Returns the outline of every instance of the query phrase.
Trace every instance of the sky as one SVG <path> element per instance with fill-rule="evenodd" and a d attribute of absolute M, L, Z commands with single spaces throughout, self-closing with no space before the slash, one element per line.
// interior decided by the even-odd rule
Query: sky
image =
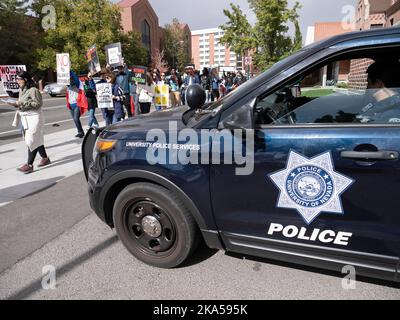
<path fill-rule="evenodd" d="M 186 22 L 192 31 L 200 29 L 213 28 L 225 23 L 227 20 L 222 10 L 230 8 L 230 3 L 234 3 L 235 5 L 239 5 L 243 12 L 247 14 L 249 21 L 253 24 L 256 19 L 249 8 L 247 0 L 176 0 L 149 0 L 159 19 L 160 27 L 171 22 L 173 18 L 178 18 L 180 22 Z M 345 15 L 341 12 L 344 7 L 349 5 L 354 7 L 358 0 L 299 0 L 302 6 L 300 13 L 300 23 L 304 39 L 308 26 L 312 26 L 316 22 L 325 22 L 342 21 Z M 289 0 L 289 5 L 291 8 L 296 0 Z"/>

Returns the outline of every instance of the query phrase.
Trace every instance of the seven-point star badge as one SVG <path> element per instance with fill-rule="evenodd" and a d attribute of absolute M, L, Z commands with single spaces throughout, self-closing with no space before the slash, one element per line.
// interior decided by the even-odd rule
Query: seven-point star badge
<path fill-rule="evenodd" d="M 335 171 L 331 154 L 332 153 L 328 152 L 310 159 L 291 150 L 286 169 L 269 175 L 270 178 L 280 190 L 280 193 L 277 207 L 282 208 L 296 209 L 308 225 L 323 212 L 327 212 L 339 214 L 344 214 L 340 197 L 340 195 L 355 181 Z"/>

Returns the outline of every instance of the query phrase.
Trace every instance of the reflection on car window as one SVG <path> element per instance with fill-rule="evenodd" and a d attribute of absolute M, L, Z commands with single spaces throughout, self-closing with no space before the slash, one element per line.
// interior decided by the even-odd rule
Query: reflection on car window
<path fill-rule="evenodd" d="M 256 125 L 324 124 L 345 123 L 375 124 L 400 123 L 400 65 L 398 57 L 397 58 L 376 60 L 368 59 L 361 59 L 343 60 L 331 63 L 319 69 L 300 77 L 288 85 L 264 97 L 258 99 L 255 109 L 255 119 Z"/>

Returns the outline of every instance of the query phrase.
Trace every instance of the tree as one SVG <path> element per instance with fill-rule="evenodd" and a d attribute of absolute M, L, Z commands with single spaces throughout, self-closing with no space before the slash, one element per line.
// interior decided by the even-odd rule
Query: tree
<path fill-rule="evenodd" d="M 166 72 L 168 69 L 168 63 L 165 61 L 164 56 L 165 56 L 164 51 L 162 51 L 160 52 L 157 48 L 154 53 L 151 58 L 152 58 L 153 67 L 161 71 L 162 72 Z"/>
<path fill-rule="evenodd" d="M 165 25 L 165 34 L 163 46 L 164 56 L 169 66 L 183 70 L 185 66 L 191 62 L 191 58 L 188 53 L 188 46 L 189 44 L 184 31 L 183 26 L 178 19 L 174 18 L 171 24 Z"/>
<path fill-rule="evenodd" d="M 258 69 L 265 69 L 288 55 L 301 48 L 302 39 L 300 29 L 298 22 L 298 11 L 301 7 L 297 1 L 293 8 L 289 10 L 287 0 L 248 0 L 250 7 L 256 15 L 257 21 L 254 27 L 251 26 L 240 8 L 231 4 L 232 12 L 224 9 L 224 13 L 227 17 L 229 21 L 221 27 L 226 33 L 220 42 L 232 47 L 234 51 L 242 53 L 247 50 L 251 49 L 254 53 L 254 63 Z M 295 25 L 296 33 L 294 39 L 287 35 L 289 28 L 288 24 L 290 21 Z"/>
<path fill-rule="evenodd" d="M 224 36 L 220 38 L 220 43 L 227 44 L 231 47 L 233 51 L 242 55 L 245 55 L 245 52 L 257 46 L 256 42 L 253 36 L 254 32 L 252 27 L 248 21 L 246 15 L 245 16 L 238 5 L 230 4 L 232 12 L 226 9 L 223 10 L 224 14 L 228 17 L 229 21 L 224 25 L 221 26 L 221 28 L 224 32 Z"/>
<path fill-rule="evenodd" d="M 85 53 L 94 43 L 98 49 L 99 59 L 103 67 L 106 63 L 106 58 L 104 48 L 107 44 L 121 42 L 125 59 L 130 64 L 142 64 L 143 49 L 139 41 L 139 35 L 133 31 L 125 35 L 122 30 L 120 8 L 108 0 L 36 0 L 32 7 L 37 16 L 43 17 L 41 11 L 44 5 L 50 5 L 54 6 L 57 16 L 55 28 L 46 31 L 44 37 L 44 48 L 38 49 L 38 67 L 43 70 L 50 68 L 54 70 L 56 66 L 56 53 L 69 53 L 71 61 L 72 68 L 79 73 L 87 72 L 87 63 L 85 57 Z"/>
<path fill-rule="evenodd" d="M 1 46 L 0 55 L 0 64 L 22 64 L 27 65 L 29 71 L 36 72 L 35 63 L 35 51 L 40 41 L 40 29 L 36 27 L 35 18 L 28 15 L 29 0 L 0 0 L 0 42 Z"/>
<path fill-rule="evenodd" d="M 121 34 L 121 38 L 122 50 L 125 62 L 128 66 L 132 66 L 136 65 L 141 66 L 145 66 L 148 61 L 148 50 L 142 46 L 141 41 L 141 37 L 139 33 L 135 31 L 129 31 L 131 32 Z"/>

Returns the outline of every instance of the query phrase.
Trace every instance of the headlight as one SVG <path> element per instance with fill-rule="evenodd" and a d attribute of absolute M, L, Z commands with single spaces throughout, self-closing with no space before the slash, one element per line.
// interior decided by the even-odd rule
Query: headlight
<path fill-rule="evenodd" d="M 102 139 L 98 138 L 96 142 L 96 148 L 95 146 L 96 151 L 100 153 L 105 152 L 112 150 L 115 145 L 117 142 L 116 140 L 112 140 Z"/>

